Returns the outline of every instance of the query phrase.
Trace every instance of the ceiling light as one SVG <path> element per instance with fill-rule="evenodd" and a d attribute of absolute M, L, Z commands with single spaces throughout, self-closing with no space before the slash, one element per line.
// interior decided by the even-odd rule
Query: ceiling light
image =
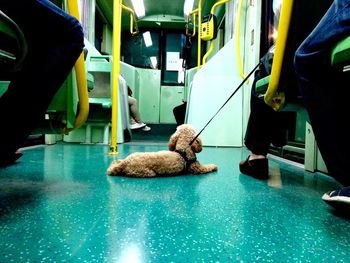
<path fill-rule="evenodd" d="M 194 0 L 186 0 L 184 4 L 184 13 L 187 17 L 189 14 L 193 9 Z"/>
<path fill-rule="evenodd" d="M 134 8 L 135 14 L 136 12 L 137 17 L 140 17 L 138 18 L 145 16 L 145 9 L 143 0 L 131 0 L 132 4 Z"/>
<path fill-rule="evenodd" d="M 158 64 L 157 59 L 157 57 L 153 56 L 151 57 L 150 58 L 151 64 L 153 69 L 157 69 Z"/>
<path fill-rule="evenodd" d="M 153 42 L 152 44 L 152 40 L 151 36 L 150 31 L 147 31 L 143 33 L 143 37 L 146 47 L 148 47 L 152 46 Z"/>

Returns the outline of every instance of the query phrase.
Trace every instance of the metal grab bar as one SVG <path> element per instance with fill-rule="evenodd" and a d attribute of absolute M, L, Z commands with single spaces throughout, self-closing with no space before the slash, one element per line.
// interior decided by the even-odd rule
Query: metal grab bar
<path fill-rule="evenodd" d="M 63 133 L 68 134 L 72 130 L 80 127 L 84 124 L 87 119 L 89 112 L 88 90 L 87 85 L 85 65 L 84 58 L 84 52 L 82 52 L 76 62 L 74 67 L 76 72 L 77 84 L 78 89 L 79 105 L 79 112 L 75 120 L 74 124 L 74 128 L 65 128 Z M 73 16 L 80 21 L 80 17 L 78 7 L 78 0 L 67 0 L 68 13 Z"/>
<path fill-rule="evenodd" d="M 14 64 L 10 65 L 13 67 L 9 70 L 12 71 L 16 71 L 21 68 L 23 62 L 27 53 L 27 44 L 24 36 L 23 33 L 16 23 L 3 12 L 0 9 L 0 31 L 1 31 L 8 35 L 16 40 L 17 44 L 18 53 L 16 57 L 12 57 L 12 54 L 8 57 L 12 60 L 14 60 Z"/>
<path fill-rule="evenodd" d="M 132 36 L 133 36 L 139 33 L 139 28 L 138 30 L 137 22 L 135 17 L 136 17 L 134 10 L 133 10 L 130 8 L 122 4 L 121 5 L 122 8 L 130 13 L 130 32 Z M 134 23 L 135 25 L 135 32 L 134 29 Z"/>

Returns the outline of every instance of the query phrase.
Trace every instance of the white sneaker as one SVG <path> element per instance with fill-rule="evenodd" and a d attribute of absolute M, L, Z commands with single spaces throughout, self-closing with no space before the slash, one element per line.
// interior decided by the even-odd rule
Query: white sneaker
<path fill-rule="evenodd" d="M 130 129 L 139 129 L 144 127 L 147 125 L 144 123 L 133 123 L 130 125 Z"/>
<path fill-rule="evenodd" d="M 142 127 L 142 131 L 149 131 L 152 129 L 150 127 L 146 125 L 143 129 Z"/>

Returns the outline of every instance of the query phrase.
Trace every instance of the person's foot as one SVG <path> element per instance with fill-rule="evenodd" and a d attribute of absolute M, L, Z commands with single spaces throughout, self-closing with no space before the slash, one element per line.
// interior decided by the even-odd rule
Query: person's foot
<path fill-rule="evenodd" d="M 149 131 L 152 129 L 150 127 L 146 125 L 146 126 L 142 128 L 142 131 Z"/>
<path fill-rule="evenodd" d="M 268 159 L 266 158 L 250 160 L 249 159 L 249 155 L 245 161 L 241 161 L 239 165 L 240 171 L 243 174 L 251 176 L 257 179 L 264 180 L 268 179 Z"/>
<path fill-rule="evenodd" d="M 24 154 L 16 150 L 16 152 L 8 154 L 0 154 L 0 167 L 5 167 L 11 165 L 19 159 L 19 158 Z"/>
<path fill-rule="evenodd" d="M 350 212 L 350 186 L 341 189 L 328 192 L 323 195 L 322 198 L 324 202 L 338 210 L 344 212 Z"/>
<path fill-rule="evenodd" d="M 133 129 L 131 130 L 135 129 L 139 129 L 144 127 L 147 125 L 144 123 L 133 123 L 130 125 L 130 129 Z"/>

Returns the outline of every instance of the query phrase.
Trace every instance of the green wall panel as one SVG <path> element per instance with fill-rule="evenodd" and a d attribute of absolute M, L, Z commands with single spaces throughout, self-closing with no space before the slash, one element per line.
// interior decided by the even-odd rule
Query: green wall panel
<path fill-rule="evenodd" d="M 175 116 L 174 118 L 173 112 L 173 108 L 181 104 L 184 98 L 184 87 L 182 86 L 161 86 L 161 90 L 160 109 L 160 123 L 176 123 Z"/>
<path fill-rule="evenodd" d="M 139 108 L 142 120 L 147 123 L 159 123 L 160 96 L 160 86 L 161 70 L 145 69 L 138 68 L 137 70 L 139 74 L 140 79 L 138 88 L 138 92 L 136 92 L 135 96 L 139 103 Z"/>

